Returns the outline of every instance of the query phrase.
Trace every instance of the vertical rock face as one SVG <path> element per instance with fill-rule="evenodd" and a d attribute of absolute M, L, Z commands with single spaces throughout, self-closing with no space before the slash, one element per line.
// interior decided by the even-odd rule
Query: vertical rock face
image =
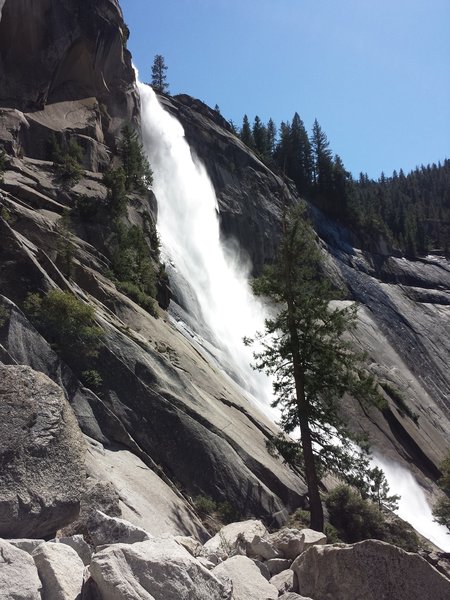
<path fill-rule="evenodd" d="M 74 415 L 60 388 L 44 375 L 24 366 L 0 366 L 0 537 L 45 537 L 54 534 L 56 530 L 76 518 L 85 477 L 84 456 L 84 444 Z"/>
<path fill-rule="evenodd" d="M 130 53 L 124 49 L 126 37 L 122 14 L 116 0 L 40 0 L 34 3 L 27 0 L 3 0 L 0 25 L 0 88 L 2 92 L 1 105 L 25 111 L 40 108 L 46 104 L 66 100 L 73 100 L 94 96 L 100 99 L 110 100 L 113 94 L 116 98 L 118 112 L 126 110 L 126 88 L 134 84 Z"/>

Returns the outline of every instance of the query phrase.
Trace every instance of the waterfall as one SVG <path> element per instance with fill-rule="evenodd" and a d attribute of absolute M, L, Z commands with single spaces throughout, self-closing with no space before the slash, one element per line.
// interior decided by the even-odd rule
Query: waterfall
<path fill-rule="evenodd" d="M 420 533 L 444 551 L 450 552 L 450 537 L 446 528 L 433 521 L 433 515 L 423 490 L 410 472 L 399 464 L 389 460 L 378 453 L 374 453 L 373 458 L 374 464 L 383 470 L 392 493 L 400 495 L 399 506 L 396 512 L 402 519 L 408 522 Z"/>
<path fill-rule="evenodd" d="M 167 264 L 179 306 L 172 310 L 177 326 L 190 338 L 192 343 L 211 356 L 273 422 L 279 415 L 269 407 L 273 397 L 271 381 L 263 374 L 251 369 L 252 350 L 244 346 L 242 340 L 244 336 L 263 330 L 266 309 L 253 295 L 248 282 L 249 270 L 235 251 L 221 244 L 218 215 L 218 204 L 214 189 L 204 167 L 193 154 L 185 138 L 183 128 L 179 122 L 161 107 L 153 90 L 148 85 L 138 84 L 141 100 L 142 132 L 144 146 L 154 173 L 154 191 L 158 200 L 158 229 L 162 243 L 163 257 Z M 445 529 L 433 522 L 431 510 L 421 489 L 411 474 L 405 469 L 377 455 L 375 461 L 385 472 L 391 491 L 402 496 L 398 514 L 442 549 L 450 549 L 450 536 L 445 534 Z"/>
<path fill-rule="evenodd" d="M 249 283 L 248 268 L 231 248 L 227 248 L 221 243 L 218 216 L 218 204 L 214 189 L 204 167 L 191 152 L 180 123 L 161 107 L 153 90 L 147 85 L 139 84 L 142 121 L 142 138 L 154 175 L 153 189 L 158 200 L 158 230 L 162 243 L 163 257 L 170 269 L 171 283 L 175 287 L 177 301 L 182 308 L 174 311 L 179 327 L 190 335 L 197 344 L 215 358 L 220 367 L 240 385 L 272 420 L 275 414 L 270 407 L 272 396 L 272 386 L 268 377 L 252 369 L 253 351 L 244 345 L 243 337 L 253 335 L 264 328 L 265 309 L 261 302 L 253 296 Z M 189 308 L 190 316 L 182 307 Z"/>

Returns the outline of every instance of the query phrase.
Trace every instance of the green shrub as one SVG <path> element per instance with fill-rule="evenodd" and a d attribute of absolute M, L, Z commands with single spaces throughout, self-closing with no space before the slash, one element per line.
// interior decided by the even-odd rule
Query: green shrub
<path fill-rule="evenodd" d="M 352 543 L 371 538 L 376 539 L 383 539 L 385 531 L 383 513 L 372 503 L 362 499 L 359 493 L 349 487 L 344 485 L 340 485 L 330 492 L 326 498 L 326 506 L 328 510 L 330 522 L 336 529 L 338 536 L 345 542 Z"/>
<path fill-rule="evenodd" d="M 341 538 L 340 538 L 337 530 L 334 526 L 329 523 L 325 524 L 324 532 L 327 537 L 327 543 L 331 544 L 338 543 L 342 542 Z"/>
<path fill-rule="evenodd" d="M 50 291 L 44 296 L 34 293 L 28 295 L 23 306 L 25 312 L 30 318 L 37 328 L 66 362 L 72 366 L 76 366 L 84 364 L 89 359 L 97 358 L 103 332 L 102 328 L 96 325 L 94 308 L 86 304 L 77 298 L 71 293 L 55 289 Z"/>
<path fill-rule="evenodd" d="M 88 388 L 95 392 L 100 390 L 103 384 L 103 380 L 99 372 L 95 370 L 91 369 L 92 370 L 86 370 L 81 373 L 81 380 L 84 385 Z"/>
<path fill-rule="evenodd" d="M 204 515 L 212 515 L 216 510 L 217 506 L 213 499 L 206 496 L 198 495 L 194 500 L 194 506 L 198 512 Z"/>
<path fill-rule="evenodd" d="M 144 192 L 151 187 L 153 181 L 153 177 L 148 160 L 136 132 L 132 129 L 130 125 L 126 125 L 122 130 L 122 136 L 119 142 L 119 154 L 122 161 L 123 168 L 125 175 L 125 186 L 127 191 Z"/>
<path fill-rule="evenodd" d="M 83 195 L 76 199 L 76 213 L 81 221 L 86 222 L 91 222 L 95 221 L 97 217 L 99 212 L 100 202 L 98 198 L 94 198 L 84 195 Z"/>
<path fill-rule="evenodd" d="M 114 224 L 114 232 L 108 243 L 110 252 L 112 272 L 117 281 L 118 288 L 126 294 L 151 314 L 156 315 L 154 299 L 156 297 L 158 276 L 154 262 L 149 258 L 150 250 L 145 240 L 143 232 L 136 226 L 127 227 L 117 219 Z"/>
<path fill-rule="evenodd" d="M 69 186 L 73 186 L 80 180 L 83 173 L 82 165 L 83 157 L 83 150 L 76 140 L 72 139 L 67 143 L 67 147 L 63 149 L 54 134 L 51 139 L 51 156 L 55 166 L 57 174 L 63 183 Z"/>
<path fill-rule="evenodd" d="M 310 524 L 310 512 L 302 509 L 297 509 L 293 514 L 289 516 L 288 523 L 289 527 L 300 529 L 305 528 L 309 528 Z"/>
<path fill-rule="evenodd" d="M 397 406 L 402 416 L 407 416 L 413 420 L 417 425 L 419 415 L 410 409 L 402 393 L 396 388 L 387 382 L 381 382 L 380 384 L 386 393 L 390 396 Z"/>
<path fill-rule="evenodd" d="M 391 513 L 384 513 L 376 504 L 369 500 L 364 500 L 359 493 L 348 486 L 340 485 L 333 490 L 326 496 L 326 506 L 328 510 L 330 522 L 334 529 L 336 536 L 346 543 L 352 543 L 368 539 L 378 539 L 398 546 L 408 551 L 416 552 L 419 547 L 419 540 L 412 527 Z"/>
<path fill-rule="evenodd" d="M 216 513 L 218 517 L 224 524 L 228 524 L 239 520 L 241 515 L 238 510 L 228 501 L 224 501 L 217 504 L 217 508 Z"/>
<path fill-rule="evenodd" d="M 123 167 L 119 167 L 115 169 L 109 168 L 103 175 L 103 183 L 108 189 L 108 194 L 107 198 L 112 217 L 115 218 L 119 217 L 125 214 L 128 200 L 126 194 L 126 176 Z"/>

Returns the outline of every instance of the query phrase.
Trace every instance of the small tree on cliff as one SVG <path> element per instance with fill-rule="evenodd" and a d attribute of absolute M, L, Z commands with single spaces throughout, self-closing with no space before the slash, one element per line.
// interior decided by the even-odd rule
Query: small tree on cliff
<path fill-rule="evenodd" d="M 168 68 L 165 63 L 164 57 L 159 54 L 155 55 L 152 67 L 152 77 L 151 84 L 154 89 L 158 92 L 163 93 L 169 93 L 169 88 L 166 78 L 167 80 L 166 72 Z"/>
<path fill-rule="evenodd" d="M 323 510 L 319 490 L 320 477 L 327 471 L 338 473 L 353 484 L 363 477 L 363 470 L 370 471 L 366 454 L 353 443 L 340 414 L 339 401 L 346 391 L 358 396 L 370 397 L 375 392 L 371 378 L 358 375 L 358 357 L 343 336 L 354 324 L 355 310 L 354 306 L 330 307 L 334 295 L 330 285 L 319 274 L 320 254 L 314 239 L 314 234 L 304 217 L 304 207 L 300 206 L 285 220 L 283 238 L 276 260 L 253 285 L 256 294 L 266 297 L 275 304 L 276 314 L 265 321 L 265 330 L 245 343 L 259 343 L 259 349 L 254 353 L 256 369 L 264 371 L 273 376 L 274 399 L 273 406 L 281 408 L 281 427 L 287 434 L 300 430 L 300 442 L 295 442 L 283 435 L 274 439 L 274 445 L 286 460 L 298 462 L 303 467 L 308 488 L 312 529 L 323 531 L 324 523 Z"/>

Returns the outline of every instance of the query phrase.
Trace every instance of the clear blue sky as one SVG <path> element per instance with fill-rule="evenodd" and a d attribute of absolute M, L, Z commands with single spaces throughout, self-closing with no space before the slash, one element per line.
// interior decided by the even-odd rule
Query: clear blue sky
<path fill-rule="evenodd" d="M 327 134 L 334 152 L 339 154 L 347 168 L 356 175 L 363 171 L 374 177 L 403 168 L 406 172 L 419 164 L 435 162 L 450 157 L 450 0 L 120 0 L 131 35 L 128 45 L 143 80 L 148 81 L 154 54 L 165 56 L 171 93 L 187 93 L 202 100 L 213 107 L 217 102 L 224 117 L 240 125 L 245 112 L 252 122 L 256 113 L 265 123 L 271 116 L 278 125 L 298 112 L 309 131 L 316 116 Z"/>

